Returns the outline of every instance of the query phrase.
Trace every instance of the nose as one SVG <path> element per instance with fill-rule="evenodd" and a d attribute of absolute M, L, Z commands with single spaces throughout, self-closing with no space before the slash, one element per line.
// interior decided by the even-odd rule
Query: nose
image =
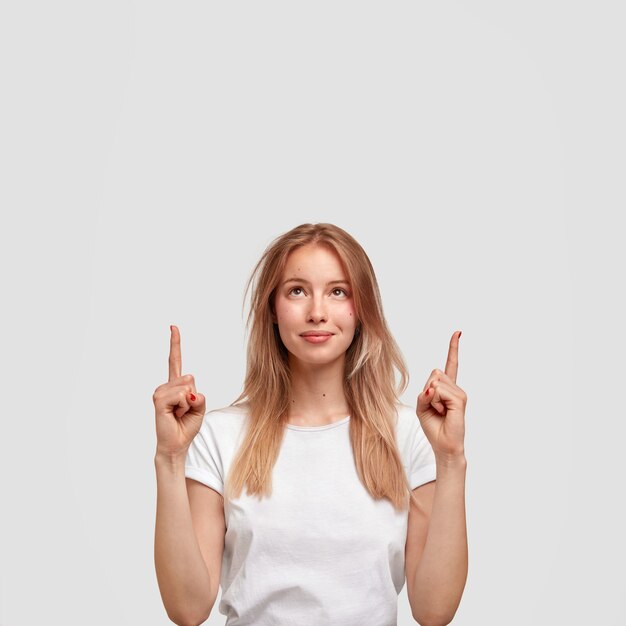
<path fill-rule="evenodd" d="M 324 304 L 323 299 L 317 298 L 313 298 L 311 302 L 311 307 L 309 313 L 309 320 L 319 323 L 321 321 L 327 321 L 327 316 Z"/>

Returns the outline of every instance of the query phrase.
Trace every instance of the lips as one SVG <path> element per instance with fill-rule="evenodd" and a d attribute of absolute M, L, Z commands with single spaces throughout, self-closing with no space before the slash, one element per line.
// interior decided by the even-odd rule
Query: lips
<path fill-rule="evenodd" d="M 332 338 L 333 334 L 332 333 L 320 334 L 319 332 L 317 333 L 302 334 L 302 338 L 309 343 L 314 344 L 322 344 L 328 341 Z"/>
<path fill-rule="evenodd" d="M 332 335 L 332 333 L 325 331 L 307 331 L 303 333 L 302 332 L 301 336 L 328 336 Z"/>

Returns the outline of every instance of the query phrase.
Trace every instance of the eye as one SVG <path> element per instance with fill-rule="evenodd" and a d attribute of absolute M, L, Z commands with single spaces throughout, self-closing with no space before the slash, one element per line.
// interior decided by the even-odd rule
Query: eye
<path fill-rule="evenodd" d="M 339 291 L 343 292 L 346 297 L 348 296 L 347 291 L 342 288 L 335 288 L 331 291 L 334 292 Z M 298 286 L 299 287 L 293 287 L 288 293 L 288 295 L 297 290 L 303 291 L 302 290 L 302 288 Z"/>

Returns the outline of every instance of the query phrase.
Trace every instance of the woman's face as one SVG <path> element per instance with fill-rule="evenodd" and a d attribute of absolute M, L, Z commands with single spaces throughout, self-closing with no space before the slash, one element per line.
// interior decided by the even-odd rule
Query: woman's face
<path fill-rule="evenodd" d="M 308 244 L 290 252 L 284 272 L 276 289 L 274 303 L 275 311 L 274 322 L 278 324 L 280 338 L 293 357 L 310 364 L 325 364 L 342 357 L 352 342 L 357 324 L 351 288 L 338 256 L 327 247 L 315 244 Z M 333 334 L 323 342 L 309 342 L 301 334 L 307 331 L 326 331 Z"/>

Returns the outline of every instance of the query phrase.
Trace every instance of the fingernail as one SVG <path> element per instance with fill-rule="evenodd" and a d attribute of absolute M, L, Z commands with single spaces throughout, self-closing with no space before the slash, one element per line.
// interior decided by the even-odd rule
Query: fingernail
<path fill-rule="evenodd" d="M 191 400 L 194 401 L 196 400 L 196 396 L 192 393 L 190 395 Z"/>
<path fill-rule="evenodd" d="M 460 331 L 459 334 L 458 338 L 459 336 L 459 340 L 462 333 L 462 331 Z"/>

